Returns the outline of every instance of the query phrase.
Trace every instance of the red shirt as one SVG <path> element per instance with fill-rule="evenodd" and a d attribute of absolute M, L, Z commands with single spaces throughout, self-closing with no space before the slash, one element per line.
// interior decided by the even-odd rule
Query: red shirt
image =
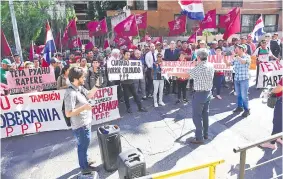
<path fill-rule="evenodd" d="M 283 79 L 282 77 L 278 83 L 278 85 L 283 86 Z M 277 97 L 282 97 L 282 93 L 283 93 L 281 89 L 281 92 L 277 93 L 276 94 Z"/>
<path fill-rule="evenodd" d="M 187 49 L 180 48 L 180 52 L 181 51 L 185 52 L 188 56 L 191 56 L 192 52 L 191 49 L 187 48 Z"/>

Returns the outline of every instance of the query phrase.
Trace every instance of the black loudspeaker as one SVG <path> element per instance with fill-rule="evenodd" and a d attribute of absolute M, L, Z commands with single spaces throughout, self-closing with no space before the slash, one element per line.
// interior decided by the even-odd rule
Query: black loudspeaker
<path fill-rule="evenodd" d="M 118 156 L 121 152 L 120 130 L 120 128 L 116 125 L 108 125 L 100 127 L 99 127 L 97 131 L 98 138 L 100 150 L 102 160 L 105 170 L 110 172 L 113 171 L 117 170 L 117 158 Z"/>

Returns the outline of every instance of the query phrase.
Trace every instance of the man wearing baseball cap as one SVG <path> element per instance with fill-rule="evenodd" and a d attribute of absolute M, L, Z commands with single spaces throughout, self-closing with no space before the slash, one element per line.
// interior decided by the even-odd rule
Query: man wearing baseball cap
<path fill-rule="evenodd" d="M 7 78 L 6 73 L 9 69 L 11 66 L 12 65 L 10 60 L 8 59 L 3 59 L 1 62 L 0 75 L 1 73 L 1 83 L 7 84 Z"/>
<path fill-rule="evenodd" d="M 247 44 L 247 37 L 245 36 L 241 36 L 241 45 L 245 45 L 246 47 L 246 53 L 249 55 L 253 54 L 252 53 L 250 45 Z"/>
<path fill-rule="evenodd" d="M 251 61 L 251 60 L 250 56 L 245 53 L 246 49 L 246 46 L 242 44 L 236 46 L 235 51 L 236 54 L 231 62 L 228 62 L 226 58 L 224 61 L 228 67 L 232 65 L 234 68 L 235 73 L 234 82 L 235 89 L 237 96 L 238 101 L 237 104 L 237 108 L 232 112 L 237 113 L 244 111 L 242 114 L 242 117 L 246 117 L 250 115 L 249 102 L 248 92 L 249 88 L 249 68 Z"/>

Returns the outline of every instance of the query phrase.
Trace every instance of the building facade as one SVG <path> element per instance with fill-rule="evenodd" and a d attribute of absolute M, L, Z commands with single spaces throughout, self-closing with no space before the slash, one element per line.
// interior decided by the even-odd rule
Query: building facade
<path fill-rule="evenodd" d="M 207 1 L 209 0 L 203 0 L 203 2 L 205 13 L 212 9 L 216 9 L 217 13 L 217 24 L 219 19 L 219 15 L 223 14 L 227 14 L 232 8 L 236 7 L 240 7 L 241 11 L 241 33 L 245 34 L 250 33 L 253 29 L 256 21 L 260 15 L 264 15 L 263 16 L 265 27 L 264 31 L 271 32 L 282 31 L 282 1 L 280 0 L 217 0 Z M 168 22 L 173 20 L 180 15 L 181 8 L 180 7 L 177 0 L 173 1 L 159 0 L 135 0 L 127 2 L 130 7 L 132 14 L 139 14 L 147 11 L 148 15 L 148 27 L 147 31 L 154 36 L 164 36 L 168 34 Z M 200 22 L 196 21 L 188 20 L 187 29 L 189 32 Z M 107 16 L 111 16 L 115 14 L 115 11 L 107 11 Z M 215 33 L 221 33 L 221 29 L 215 29 Z"/>

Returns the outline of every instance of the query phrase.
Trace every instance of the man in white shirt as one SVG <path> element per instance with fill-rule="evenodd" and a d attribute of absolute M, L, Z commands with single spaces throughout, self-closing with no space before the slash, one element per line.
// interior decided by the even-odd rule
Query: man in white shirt
<path fill-rule="evenodd" d="M 152 70 L 153 64 L 157 59 L 157 51 L 155 50 L 155 46 L 152 42 L 150 45 L 150 50 L 145 56 L 145 61 L 147 68 L 146 72 L 146 76 L 148 84 L 147 86 L 148 88 L 148 97 L 151 98 L 152 96 L 153 91 L 153 87 Z"/>
<path fill-rule="evenodd" d="M 19 69 L 20 70 L 24 68 L 24 62 L 21 61 L 19 54 L 14 54 L 14 63 L 12 63 L 12 67 L 15 69 Z"/>

